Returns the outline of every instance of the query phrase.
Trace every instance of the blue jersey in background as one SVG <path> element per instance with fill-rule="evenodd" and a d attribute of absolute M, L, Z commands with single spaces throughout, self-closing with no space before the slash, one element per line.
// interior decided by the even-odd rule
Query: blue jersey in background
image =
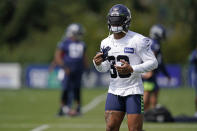
<path fill-rule="evenodd" d="M 62 55 L 63 59 L 65 66 L 67 66 L 70 70 L 72 72 L 79 72 L 83 71 L 84 67 L 84 62 L 83 60 L 86 47 L 84 42 L 80 41 L 73 41 L 70 39 L 67 39 L 63 40 L 63 41 L 59 43 L 58 48 L 64 52 L 63 57 Z"/>
<path fill-rule="evenodd" d="M 167 71 L 165 67 L 165 65 L 163 61 L 163 58 L 161 49 L 161 45 L 159 41 L 154 39 L 153 38 L 151 48 L 154 53 L 155 53 L 158 63 L 158 67 L 155 71 L 155 75 L 159 73 L 160 72 L 162 72 L 165 76 L 169 77 L 169 73 Z"/>
<path fill-rule="evenodd" d="M 195 87 L 196 89 L 196 96 L 197 94 L 197 49 L 196 49 L 193 51 L 192 52 L 189 59 L 190 68 L 189 69 L 190 76 L 189 77 L 191 81 L 190 80 L 192 87 Z"/>
<path fill-rule="evenodd" d="M 197 75 L 197 49 L 195 49 L 191 54 L 189 60 L 190 64 L 193 68 L 193 70 Z"/>

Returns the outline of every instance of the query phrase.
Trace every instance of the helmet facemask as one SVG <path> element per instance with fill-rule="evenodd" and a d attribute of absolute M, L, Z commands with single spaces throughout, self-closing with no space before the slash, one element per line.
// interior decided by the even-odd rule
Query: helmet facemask
<path fill-rule="evenodd" d="M 109 16 L 108 20 L 109 20 L 110 31 L 114 33 L 119 33 L 124 31 L 124 28 L 123 27 L 125 18 L 121 16 Z"/>

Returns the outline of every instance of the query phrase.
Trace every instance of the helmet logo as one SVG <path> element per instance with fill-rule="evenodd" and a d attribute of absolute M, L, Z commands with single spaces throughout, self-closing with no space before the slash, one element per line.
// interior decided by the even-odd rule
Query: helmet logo
<path fill-rule="evenodd" d="M 119 16 L 119 12 L 117 11 L 113 11 L 111 14 L 111 16 Z"/>
<path fill-rule="evenodd" d="M 113 8 L 114 11 L 118 11 L 120 9 L 118 8 Z"/>

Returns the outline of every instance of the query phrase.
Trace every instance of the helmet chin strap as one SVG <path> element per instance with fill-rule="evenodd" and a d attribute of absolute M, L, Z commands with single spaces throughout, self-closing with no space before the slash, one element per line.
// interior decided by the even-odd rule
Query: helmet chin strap
<path fill-rule="evenodd" d="M 110 31 L 114 33 L 118 33 L 122 32 L 126 34 L 126 32 L 124 31 L 122 26 L 111 26 L 111 27 Z"/>
<path fill-rule="evenodd" d="M 119 33 L 123 31 L 123 30 L 122 26 L 111 26 L 111 31 L 114 33 Z"/>

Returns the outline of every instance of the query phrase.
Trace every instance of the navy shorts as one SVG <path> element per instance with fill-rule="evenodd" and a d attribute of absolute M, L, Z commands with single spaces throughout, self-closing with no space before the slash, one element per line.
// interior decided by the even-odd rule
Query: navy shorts
<path fill-rule="evenodd" d="M 144 106 L 143 99 L 143 95 L 136 94 L 134 95 L 124 96 L 120 96 L 109 93 L 108 93 L 105 106 L 105 111 L 108 110 L 113 110 L 125 112 L 128 114 L 140 114 L 144 113 Z"/>

